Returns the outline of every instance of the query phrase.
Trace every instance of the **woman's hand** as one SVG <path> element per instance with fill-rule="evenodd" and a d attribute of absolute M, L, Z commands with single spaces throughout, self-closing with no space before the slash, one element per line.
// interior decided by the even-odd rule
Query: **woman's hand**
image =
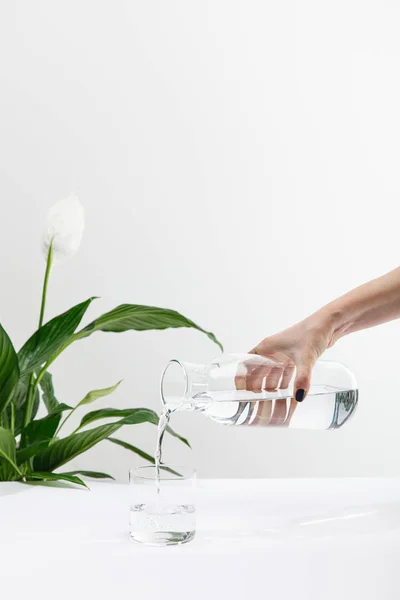
<path fill-rule="evenodd" d="M 279 363 L 279 367 L 259 367 L 246 374 L 245 389 L 250 390 L 264 389 L 272 391 L 278 388 L 286 389 L 289 385 L 295 372 L 294 393 L 296 400 L 301 402 L 309 391 L 312 368 L 316 361 L 333 342 L 333 327 L 320 314 L 316 313 L 303 321 L 279 333 L 266 338 L 250 351 L 250 353 L 270 358 Z"/>

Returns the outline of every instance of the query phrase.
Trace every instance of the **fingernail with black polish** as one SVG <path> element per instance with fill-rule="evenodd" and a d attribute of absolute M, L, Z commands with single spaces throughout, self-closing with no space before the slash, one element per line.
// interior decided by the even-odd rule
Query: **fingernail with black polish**
<path fill-rule="evenodd" d="M 296 401 L 301 402 L 304 400 L 305 394 L 305 390 L 303 389 L 298 389 L 295 396 L 296 400 Z"/>

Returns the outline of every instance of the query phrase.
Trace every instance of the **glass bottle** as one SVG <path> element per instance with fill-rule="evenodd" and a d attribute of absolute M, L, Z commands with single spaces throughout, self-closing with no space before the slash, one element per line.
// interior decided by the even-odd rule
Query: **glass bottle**
<path fill-rule="evenodd" d="M 267 426 L 307 429 L 337 429 L 347 422 L 355 410 L 358 400 L 357 382 L 351 371 L 341 363 L 321 360 L 317 362 L 313 368 L 309 393 L 301 403 L 295 400 L 293 386 L 295 374 L 283 390 L 280 386 L 282 382 L 283 368 L 277 361 L 256 355 L 225 354 L 206 364 L 197 364 L 172 360 L 167 365 L 162 376 L 161 393 L 162 401 L 169 411 L 194 410 L 201 411 L 216 422 L 227 425 Z M 274 390 L 270 388 L 273 379 Z"/>

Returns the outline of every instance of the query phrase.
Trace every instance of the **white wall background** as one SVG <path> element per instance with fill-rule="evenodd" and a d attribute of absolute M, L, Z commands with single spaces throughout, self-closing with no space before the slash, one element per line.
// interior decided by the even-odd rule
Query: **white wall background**
<path fill-rule="evenodd" d="M 49 297 L 49 317 L 94 294 L 102 296 L 89 311 L 88 319 L 122 302 L 145 303 L 175 308 L 218 335 L 228 351 L 246 351 L 265 336 L 292 324 L 348 289 L 399 265 L 400 66 L 399 5 L 391 0 L 294 1 L 218 0 L 188 1 L 10 0 L 0 5 L 0 230 L 1 320 L 19 348 L 37 322 L 43 263 L 40 251 L 41 228 L 49 205 L 77 189 L 86 208 L 87 228 L 79 255 L 53 272 Z M 400 474 L 400 392 L 398 388 L 400 323 L 394 323 L 341 340 L 327 355 L 347 363 L 359 378 L 361 402 L 356 419 L 340 432 L 226 429 L 198 415 L 178 414 L 173 425 L 193 442 L 194 455 L 176 440 L 167 441 L 166 460 L 194 461 L 201 476 L 316 476 Z M 161 369 L 171 356 L 200 362 L 214 357 L 217 348 L 198 332 L 178 331 L 97 335 L 68 350 L 53 371 L 60 400 L 74 404 L 89 390 L 124 380 L 116 394 L 97 405 L 159 407 L 158 384 Z M 123 479 L 136 457 L 105 442 L 74 462 L 76 466 L 109 471 Z M 119 436 L 152 452 L 156 428 L 145 425 L 126 428 Z"/>

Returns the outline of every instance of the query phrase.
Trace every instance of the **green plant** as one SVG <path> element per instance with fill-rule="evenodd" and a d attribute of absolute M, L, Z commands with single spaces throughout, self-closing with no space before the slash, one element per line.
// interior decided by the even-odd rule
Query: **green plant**
<path fill-rule="evenodd" d="M 138 331 L 184 327 L 194 328 L 204 333 L 214 342 L 222 348 L 216 337 L 174 310 L 131 304 L 123 304 L 98 317 L 83 328 L 78 328 L 86 311 L 95 298 L 90 298 L 45 323 L 44 318 L 49 277 L 53 264 L 63 257 L 71 255 L 78 249 L 83 230 L 83 209 L 76 197 L 72 196 L 53 207 L 50 212 L 45 243 L 46 268 L 44 280 L 38 328 L 23 346 L 17 354 L 7 333 L 0 324 L 0 481 L 20 481 L 61 480 L 82 485 L 86 485 L 77 475 L 99 478 L 112 477 L 105 473 L 84 471 L 55 473 L 59 468 L 103 440 L 119 445 L 154 463 L 153 457 L 138 448 L 111 436 L 123 426 L 147 422 L 157 425 L 159 416 L 148 408 L 132 408 L 128 409 L 104 408 L 86 413 L 73 433 L 63 438 L 59 437 L 61 430 L 75 410 L 113 392 L 120 382 L 108 388 L 91 391 L 74 407 L 57 401 L 49 368 L 68 346 L 99 331 L 110 332 Z M 36 418 L 40 403 L 44 404 L 47 414 L 41 418 Z M 169 428 L 168 432 L 189 446 L 188 441 Z M 111 418 L 118 419 L 88 428 L 92 424 Z"/>

